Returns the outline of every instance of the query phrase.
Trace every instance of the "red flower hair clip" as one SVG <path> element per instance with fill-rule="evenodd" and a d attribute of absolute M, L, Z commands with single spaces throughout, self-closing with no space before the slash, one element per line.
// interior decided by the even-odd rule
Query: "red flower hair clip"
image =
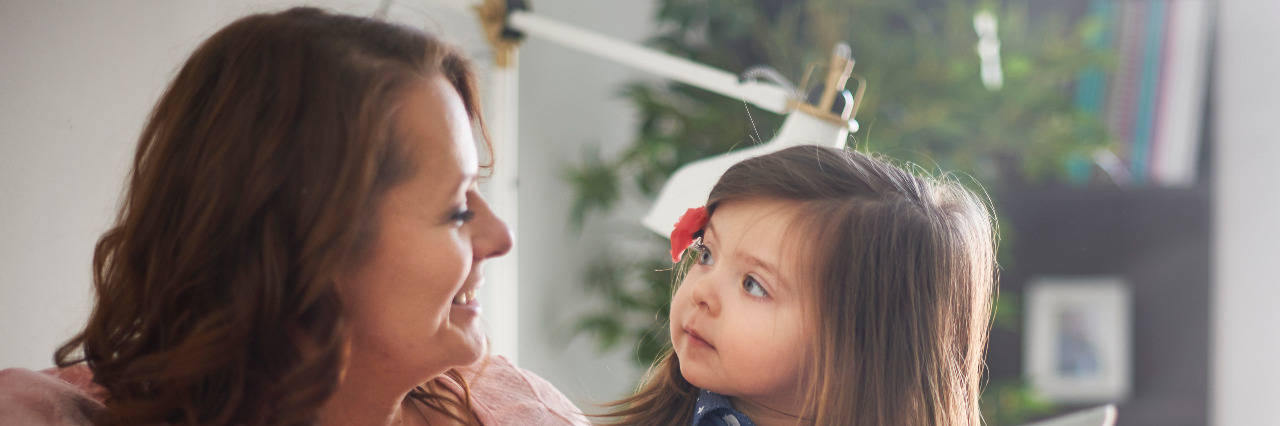
<path fill-rule="evenodd" d="M 676 224 L 670 236 L 672 262 L 679 262 L 681 255 L 693 242 L 696 237 L 700 235 L 708 221 L 708 217 L 705 206 L 689 209 L 683 214 Z"/>

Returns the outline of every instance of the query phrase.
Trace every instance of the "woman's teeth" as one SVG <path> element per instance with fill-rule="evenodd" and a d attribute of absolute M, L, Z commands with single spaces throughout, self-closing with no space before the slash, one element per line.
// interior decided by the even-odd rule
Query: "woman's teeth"
<path fill-rule="evenodd" d="M 475 290 L 469 290 L 471 291 L 462 292 L 455 296 L 452 303 L 459 304 L 466 304 L 476 299 Z"/>

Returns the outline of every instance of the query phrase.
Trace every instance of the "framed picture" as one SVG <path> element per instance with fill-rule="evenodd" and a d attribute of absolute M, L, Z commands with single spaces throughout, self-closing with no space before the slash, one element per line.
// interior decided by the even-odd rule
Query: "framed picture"
<path fill-rule="evenodd" d="M 1131 291 L 1120 277 L 1101 277 L 1040 277 L 1032 279 L 1025 292 L 1026 334 L 1024 338 L 1025 373 L 1041 396 L 1053 402 L 1066 403 L 1119 402 L 1128 396 L 1131 386 Z"/>

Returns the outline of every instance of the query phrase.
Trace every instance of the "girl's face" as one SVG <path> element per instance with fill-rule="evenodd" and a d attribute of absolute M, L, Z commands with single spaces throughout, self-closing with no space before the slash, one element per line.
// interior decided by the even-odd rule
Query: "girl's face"
<path fill-rule="evenodd" d="M 470 121 L 460 96 L 444 77 L 436 77 L 407 89 L 395 121 L 395 135 L 416 166 L 412 176 L 389 190 L 379 206 L 375 236 L 365 256 L 338 276 L 336 282 L 349 322 L 350 354 L 345 377 L 419 383 L 452 367 L 472 364 L 484 353 L 486 342 L 479 318 L 479 302 L 474 299 L 475 290 L 483 284 L 482 260 L 507 253 L 513 242 L 507 226 L 494 215 L 476 189 L 478 162 Z"/>
<path fill-rule="evenodd" d="M 737 398 L 739 403 L 745 402 L 789 413 L 797 412 L 805 362 L 814 328 L 806 313 L 808 283 L 800 281 L 794 249 L 798 236 L 789 232 L 797 211 L 787 202 L 763 199 L 748 199 L 724 203 L 718 206 L 705 229 L 695 265 L 689 271 L 674 296 L 670 310 L 671 336 L 684 378 L 697 387 Z"/>

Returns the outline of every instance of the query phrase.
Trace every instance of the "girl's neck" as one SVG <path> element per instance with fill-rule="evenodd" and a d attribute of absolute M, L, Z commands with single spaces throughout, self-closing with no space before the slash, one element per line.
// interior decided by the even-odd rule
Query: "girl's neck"
<path fill-rule="evenodd" d="M 785 409 L 779 409 L 780 405 L 757 402 L 747 398 L 730 396 L 729 398 L 735 409 L 743 413 L 754 423 L 758 426 L 793 426 L 801 424 L 799 416 L 792 413 L 799 413 L 798 407 L 785 407 Z"/>

